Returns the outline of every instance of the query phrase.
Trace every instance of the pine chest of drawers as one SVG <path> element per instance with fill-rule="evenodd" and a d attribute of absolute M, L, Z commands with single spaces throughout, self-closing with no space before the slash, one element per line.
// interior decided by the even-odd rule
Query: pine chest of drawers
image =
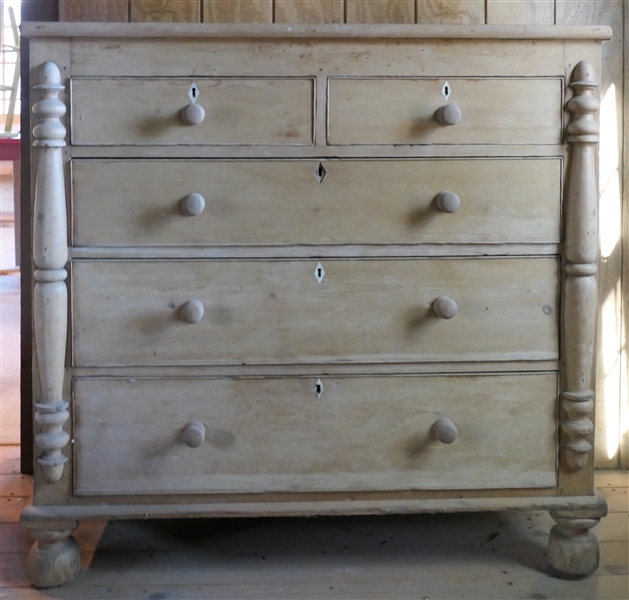
<path fill-rule="evenodd" d="M 36 586 L 59 585 L 79 571 L 78 547 L 71 534 L 78 520 L 179 516 L 296 515 L 548 508 L 557 522 L 550 535 L 549 562 L 560 573 L 583 576 L 596 568 L 599 548 L 591 530 L 607 508 L 592 486 L 593 350 L 597 300 L 597 218 L 596 153 L 600 41 L 610 36 L 608 28 L 514 27 L 195 26 L 30 24 L 24 27 L 30 43 L 34 129 L 34 319 L 37 368 L 34 412 L 37 456 L 34 499 L 21 518 L 37 540 L 29 558 L 30 577 Z"/>

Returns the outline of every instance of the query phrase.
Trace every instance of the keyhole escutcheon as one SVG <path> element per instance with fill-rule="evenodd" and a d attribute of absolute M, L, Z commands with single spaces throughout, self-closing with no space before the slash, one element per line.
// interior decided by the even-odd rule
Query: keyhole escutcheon
<path fill-rule="evenodd" d="M 320 262 L 318 264 L 314 272 L 315 277 L 318 283 L 321 283 L 323 279 L 325 276 L 325 270 Z"/>
<path fill-rule="evenodd" d="M 447 102 L 452 93 L 452 89 L 448 81 L 445 81 L 441 91 L 442 95 Z"/>
<path fill-rule="evenodd" d="M 193 104 L 196 103 L 197 100 L 199 96 L 199 91 L 195 83 L 192 83 L 192 84 L 188 91 L 188 96 Z"/>
<path fill-rule="evenodd" d="M 316 181 L 321 184 L 326 175 L 326 171 L 322 163 L 319 163 L 316 168 L 314 174 Z"/>

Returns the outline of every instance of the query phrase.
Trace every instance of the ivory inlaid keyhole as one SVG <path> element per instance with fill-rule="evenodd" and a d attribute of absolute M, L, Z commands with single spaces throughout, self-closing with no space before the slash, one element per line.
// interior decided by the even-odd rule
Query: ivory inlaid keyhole
<path fill-rule="evenodd" d="M 324 387 L 322 382 L 321 379 L 318 379 L 315 384 L 315 386 L 314 391 L 317 397 L 317 399 L 320 399 L 324 392 Z"/>
<path fill-rule="evenodd" d="M 318 263 L 314 273 L 315 277 L 319 284 L 320 283 L 321 283 L 325 275 L 325 271 L 321 263 Z"/>
<path fill-rule="evenodd" d="M 448 81 L 446 81 L 443 86 L 441 91 L 444 98 L 447 101 L 451 95 L 452 91 L 452 89 Z"/>
<path fill-rule="evenodd" d="M 192 83 L 192 84 L 188 92 L 188 95 L 192 103 L 196 103 L 197 100 L 199 95 L 199 91 L 198 88 L 195 83 Z"/>

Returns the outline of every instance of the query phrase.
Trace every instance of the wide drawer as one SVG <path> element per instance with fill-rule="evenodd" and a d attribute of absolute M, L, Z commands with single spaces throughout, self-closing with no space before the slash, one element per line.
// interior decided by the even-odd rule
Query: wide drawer
<path fill-rule="evenodd" d="M 556 243 L 560 238 L 561 159 L 555 158 L 539 159 L 359 160 L 182 161 L 136 160 L 76 160 L 72 162 L 73 222 L 73 245 L 83 246 L 358 244 L 471 243 Z M 454 213 L 440 212 L 436 198 L 446 190 L 460 197 L 460 206 Z M 201 213 L 192 217 L 183 210 L 187 195 L 200 194 L 206 203 Z"/>
<path fill-rule="evenodd" d="M 74 261 L 72 265 L 74 365 L 102 365 L 338 363 L 496 360 L 555 360 L 558 355 L 558 310 L 559 264 L 555 258 L 517 258 L 508 259 L 375 260 L 317 260 L 172 261 Z M 448 320 L 438 317 L 432 307 L 437 296 L 449 296 L 459 306 L 456 316 Z M 193 299 L 204 305 L 203 319 L 194 324 L 182 321 L 184 305 Z"/>
<path fill-rule="evenodd" d="M 560 144 L 562 140 L 562 80 L 558 78 L 452 78 L 448 80 L 449 94 L 447 102 L 444 95 L 446 79 L 428 78 L 330 78 L 329 83 L 328 128 L 328 143 L 334 145 L 423 144 Z M 439 124 L 436 112 L 445 105 L 456 105 L 461 111 L 460 121 L 454 125 Z"/>
<path fill-rule="evenodd" d="M 71 84 L 72 126 L 72 143 L 76 145 L 228 145 L 232 144 L 263 145 L 301 145 L 313 143 L 314 117 L 314 78 L 73 78 Z M 189 125 L 184 122 L 180 113 L 191 101 L 188 95 L 193 83 L 198 90 L 196 103 L 205 110 L 205 118 L 199 125 Z"/>
<path fill-rule="evenodd" d="M 551 487 L 555 485 L 557 384 L 555 373 L 487 376 L 413 376 L 301 378 L 143 379 L 75 379 L 74 389 L 75 494 L 192 493 L 290 491 L 329 491 Z M 456 440 L 448 445 L 439 441 L 432 426 L 441 418 L 450 419 L 456 428 Z"/>

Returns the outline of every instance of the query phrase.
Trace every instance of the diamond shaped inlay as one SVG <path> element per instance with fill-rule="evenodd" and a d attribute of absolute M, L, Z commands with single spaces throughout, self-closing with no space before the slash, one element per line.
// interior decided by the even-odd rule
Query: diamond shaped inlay
<path fill-rule="evenodd" d="M 318 283 L 321 283 L 325 275 L 325 271 L 321 263 L 318 263 L 318 264 L 314 272 L 315 278 L 317 279 Z"/>
<path fill-rule="evenodd" d="M 451 95 L 452 91 L 451 87 L 448 81 L 446 81 L 443 86 L 441 92 L 445 100 L 447 101 Z"/>
<path fill-rule="evenodd" d="M 315 384 L 315 386 L 314 391 L 317 397 L 317 399 L 320 399 L 324 392 L 324 387 L 322 382 L 321 379 L 318 379 Z"/>
<path fill-rule="evenodd" d="M 200 93 L 199 90 L 194 82 L 193 82 L 188 92 L 188 95 L 192 103 L 196 103 Z"/>
<path fill-rule="evenodd" d="M 320 162 L 315 170 L 315 171 L 314 175 L 317 181 L 320 183 L 322 182 L 326 175 L 326 171 L 322 164 Z"/>

